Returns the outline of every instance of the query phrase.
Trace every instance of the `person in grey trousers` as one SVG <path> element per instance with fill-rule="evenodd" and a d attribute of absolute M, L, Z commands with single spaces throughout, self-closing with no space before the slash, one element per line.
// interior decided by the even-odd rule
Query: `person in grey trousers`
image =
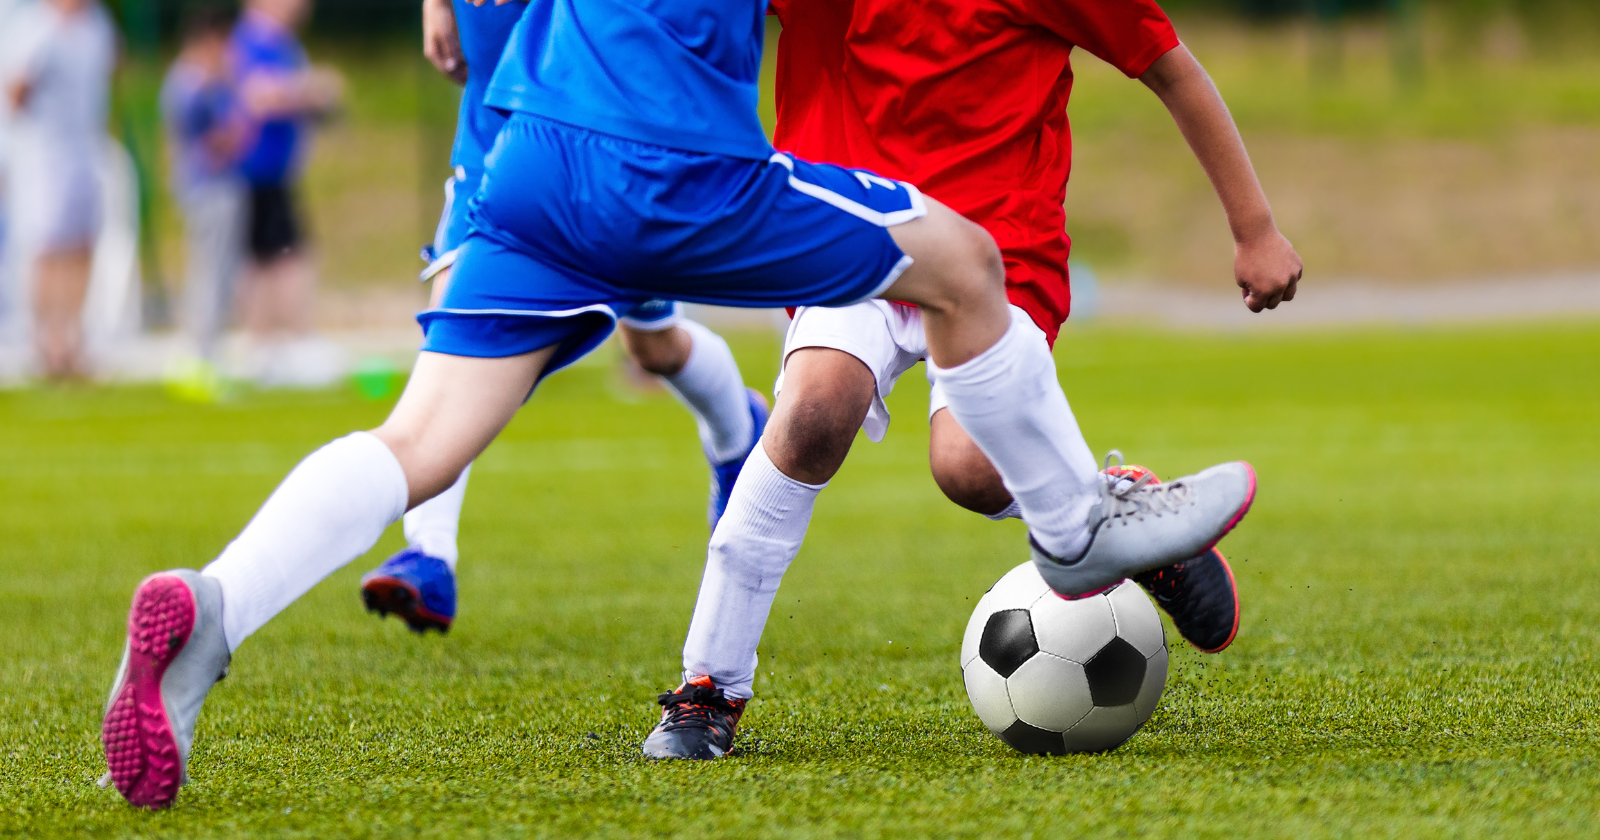
<path fill-rule="evenodd" d="M 182 48 L 164 80 L 161 101 L 172 161 L 173 185 L 185 217 L 186 265 L 180 322 L 191 349 L 205 366 L 216 365 L 221 335 L 227 326 L 235 285 L 243 264 L 248 188 L 236 165 L 248 138 L 249 126 L 239 105 L 231 71 L 229 38 L 233 20 L 215 5 L 197 6 L 185 23 Z"/>

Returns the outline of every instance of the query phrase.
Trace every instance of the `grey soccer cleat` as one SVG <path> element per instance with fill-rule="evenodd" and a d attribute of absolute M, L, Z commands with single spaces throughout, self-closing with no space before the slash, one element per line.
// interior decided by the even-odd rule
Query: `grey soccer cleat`
<path fill-rule="evenodd" d="M 1035 566 L 1052 590 L 1064 597 L 1075 598 L 1097 593 L 1139 573 L 1192 558 L 1207 551 L 1238 524 L 1252 504 L 1256 489 L 1256 476 L 1248 462 L 1225 463 L 1167 483 L 1155 483 L 1151 474 L 1134 481 L 1102 481 L 1099 501 L 1090 515 L 1090 544 L 1078 558 L 1066 559 L 1052 556 L 1029 537 Z"/>
<path fill-rule="evenodd" d="M 186 769 L 200 707 L 212 686 L 226 675 L 231 657 L 222 627 L 222 592 L 219 582 L 187 568 L 151 574 L 137 586 L 130 609 L 124 654 L 104 714 L 101 736 L 109 769 L 101 784 L 112 783 L 131 805 L 152 809 L 166 808 L 174 802 L 179 788 L 187 779 Z"/>

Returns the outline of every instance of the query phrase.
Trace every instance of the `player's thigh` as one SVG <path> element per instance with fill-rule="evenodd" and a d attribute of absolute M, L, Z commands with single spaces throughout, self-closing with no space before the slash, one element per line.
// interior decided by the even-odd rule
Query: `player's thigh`
<path fill-rule="evenodd" d="M 501 358 L 478 358 L 421 352 L 405 389 L 388 419 L 373 432 L 393 451 L 406 475 L 413 506 L 447 488 L 509 422 L 533 388 L 556 348 L 552 346 L 525 354 Z"/>
<path fill-rule="evenodd" d="M 933 199 L 926 198 L 927 211 L 924 215 L 888 229 L 894 241 L 913 261 L 881 296 L 890 299 L 914 303 L 933 310 L 960 308 L 981 302 L 1004 304 L 1004 267 L 999 250 L 986 230 Z"/>

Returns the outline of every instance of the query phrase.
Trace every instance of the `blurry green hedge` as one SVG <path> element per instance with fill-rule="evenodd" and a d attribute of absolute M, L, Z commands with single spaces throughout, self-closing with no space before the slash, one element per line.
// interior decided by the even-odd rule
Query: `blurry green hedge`
<path fill-rule="evenodd" d="M 1163 6 L 1172 13 L 1193 12 L 1258 21 L 1303 17 L 1331 20 L 1352 17 L 1375 17 L 1424 11 L 1430 19 L 1440 20 L 1457 29 L 1473 30 L 1506 18 L 1516 19 L 1535 38 L 1542 33 L 1570 37 L 1577 31 L 1600 37 L 1600 0 L 1161 0 Z M 346 38 L 385 38 L 415 33 L 419 19 L 419 0 L 317 0 L 310 34 Z M 197 3 L 237 4 L 231 0 L 106 0 L 120 19 L 129 38 L 136 46 L 170 39 L 177 29 L 186 8 Z"/>

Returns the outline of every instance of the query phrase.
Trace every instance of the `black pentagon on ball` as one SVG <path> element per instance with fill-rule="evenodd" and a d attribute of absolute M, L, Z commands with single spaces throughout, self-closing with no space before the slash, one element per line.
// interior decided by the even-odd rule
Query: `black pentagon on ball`
<path fill-rule="evenodd" d="M 1014 723 L 1000 734 L 1001 739 L 1018 751 L 1027 754 L 1042 755 L 1066 755 L 1063 734 L 1038 728 L 1019 720 Z"/>
<path fill-rule="evenodd" d="M 1131 703 L 1137 698 L 1144 679 L 1147 662 L 1143 655 L 1123 638 L 1117 637 L 1103 647 L 1084 665 L 1093 703 L 1097 706 L 1119 706 Z"/>
<path fill-rule="evenodd" d="M 979 644 L 979 657 L 1002 677 L 1008 677 L 1039 651 L 1034 634 L 1029 612 L 1025 609 L 1012 609 L 995 612 L 989 616 Z"/>

